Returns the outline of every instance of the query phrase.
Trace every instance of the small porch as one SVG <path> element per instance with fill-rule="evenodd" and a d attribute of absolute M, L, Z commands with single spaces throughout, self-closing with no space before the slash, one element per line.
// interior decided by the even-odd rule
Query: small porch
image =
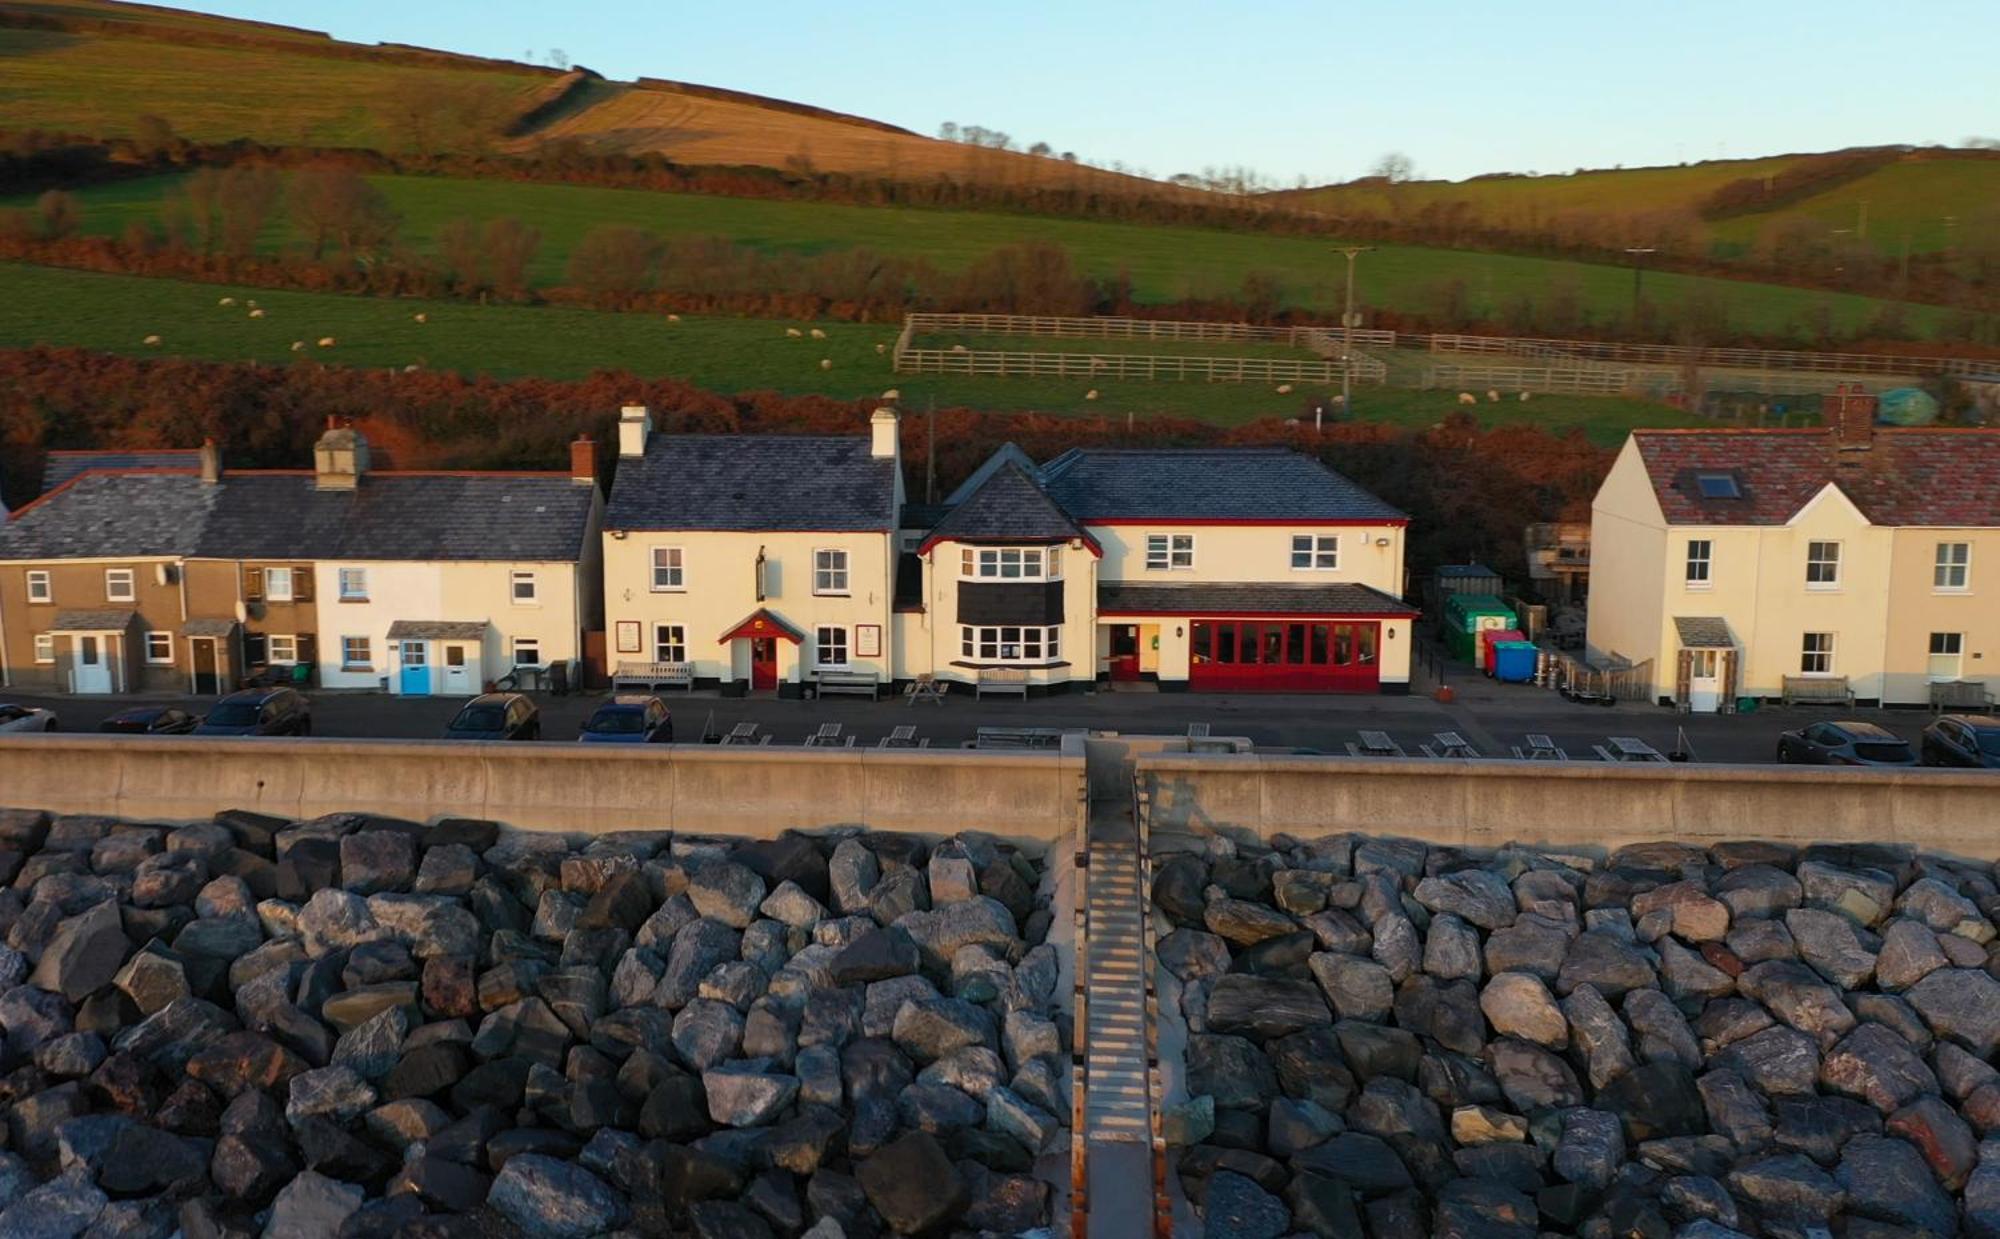
<path fill-rule="evenodd" d="M 1674 617 L 1679 645 L 1676 663 L 1675 688 L 1672 704 L 1685 713 L 1734 713 L 1740 679 L 1741 653 L 1724 617 Z"/>
<path fill-rule="evenodd" d="M 745 684 L 750 693 L 774 693 L 781 697 L 797 697 L 803 694 L 801 667 L 804 639 L 804 632 L 767 609 L 760 607 L 721 633 L 716 641 L 728 649 L 729 677 L 724 681 L 726 693 L 730 683 Z M 781 660 L 780 642 L 791 644 L 790 656 Z"/>
<path fill-rule="evenodd" d="M 127 610 L 59 610 L 50 629 L 59 685 L 67 692 L 83 695 L 121 694 L 137 689 L 132 632 L 138 621 L 136 612 Z"/>
<path fill-rule="evenodd" d="M 182 643 L 187 652 L 187 689 L 196 696 L 222 695 L 248 670 L 242 660 L 241 625 L 234 619 L 198 618 L 186 621 L 181 628 Z"/>
<path fill-rule="evenodd" d="M 485 621 L 400 620 L 391 624 L 387 634 L 391 663 L 384 687 L 395 696 L 471 696 L 482 692 L 487 679 L 484 654 L 489 624 Z"/>

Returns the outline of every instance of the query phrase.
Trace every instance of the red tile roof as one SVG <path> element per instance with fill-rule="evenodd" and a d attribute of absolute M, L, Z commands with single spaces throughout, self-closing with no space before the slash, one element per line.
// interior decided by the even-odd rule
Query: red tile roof
<path fill-rule="evenodd" d="M 1867 449 L 1843 448 L 1832 430 L 1642 430 L 1632 434 L 1668 524 L 1779 525 L 1787 522 L 1831 481 L 1875 525 L 1912 527 L 2000 527 L 2000 429 L 1876 428 Z M 1703 497 L 1695 476 L 1710 473 L 1730 474 L 1737 482 L 1740 498 Z"/>

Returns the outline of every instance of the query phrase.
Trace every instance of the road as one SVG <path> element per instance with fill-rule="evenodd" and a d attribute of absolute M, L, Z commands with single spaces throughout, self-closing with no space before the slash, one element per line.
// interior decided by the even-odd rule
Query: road
<path fill-rule="evenodd" d="M 1439 731 L 1456 731 L 1486 756 L 1505 756 L 1530 733 L 1547 734 L 1573 757 L 1587 756 L 1610 735 L 1639 737 L 1665 753 L 1674 749 L 1683 728 L 1696 759 L 1705 762 L 1770 762 L 1779 731 L 1834 717 L 1867 718 L 1914 742 L 1929 716 L 1916 710 L 1763 709 L 1745 716 L 1688 716 L 1639 702 L 1606 707 L 1571 704 L 1546 689 L 1460 680 L 1458 700 L 1443 705 L 1427 697 L 1165 694 L 1153 692 L 1094 692 L 1033 699 L 951 697 L 939 706 L 839 697 L 813 701 L 720 698 L 711 694 L 666 694 L 681 741 L 724 732 L 740 721 L 754 722 L 782 743 L 796 743 L 828 722 L 837 722 L 868 746 L 898 725 L 911 724 L 935 746 L 955 746 L 972 739 L 982 725 L 1082 728 L 1137 734 L 1180 734 L 1193 722 L 1208 723 L 1216 736 L 1245 736 L 1262 749 L 1300 748 L 1343 754 L 1362 729 L 1385 731 L 1411 754 Z M 403 698 L 361 693 L 311 692 L 317 737 L 436 738 L 463 703 L 449 698 Z M 137 698 L 11 696 L 0 689 L 0 698 L 56 710 L 65 731 L 87 731 Z M 571 739 L 602 696 L 538 696 L 545 742 Z M 210 700 L 154 697 L 144 699 L 205 711 Z"/>

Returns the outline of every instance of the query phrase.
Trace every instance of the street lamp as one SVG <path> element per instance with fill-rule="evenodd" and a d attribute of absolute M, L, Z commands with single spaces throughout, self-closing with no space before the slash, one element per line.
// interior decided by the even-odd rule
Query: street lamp
<path fill-rule="evenodd" d="M 1634 326 L 1637 326 L 1642 298 L 1643 256 L 1657 252 L 1656 247 L 1635 247 L 1625 247 L 1624 252 L 1632 257 L 1634 270 L 1634 283 L 1633 300 Z"/>
<path fill-rule="evenodd" d="M 1360 254 L 1372 251 L 1374 247 L 1364 246 L 1339 247 L 1346 260 L 1345 301 L 1341 320 L 1342 330 L 1342 401 L 1341 410 L 1344 416 L 1352 417 L 1351 392 L 1351 332 L 1359 326 L 1360 317 L 1354 306 L 1355 261 Z M 1320 420 L 1316 412 L 1315 425 L 1316 434 L 1320 429 Z"/>

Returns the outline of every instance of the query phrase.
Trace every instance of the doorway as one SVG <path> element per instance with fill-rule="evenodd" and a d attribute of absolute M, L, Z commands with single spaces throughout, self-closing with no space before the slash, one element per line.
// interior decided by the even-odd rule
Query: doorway
<path fill-rule="evenodd" d="M 221 695 L 222 683 L 218 661 L 216 643 L 213 638 L 191 638 L 190 642 L 193 692 L 198 696 Z"/>
<path fill-rule="evenodd" d="M 413 640 L 406 640 L 401 643 L 399 692 L 407 696 L 426 696 L 430 694 L 430 672 L 428 661 L 427 642 Z"/>
<path fill-rule="evenodd" d="M 1690 660 L 1688 694 L 1688 710 L 1693 713 L 1715 713 L 1720 710 L 1722 701 L 1722 651 L 1712 648 L 1688 650 Z"/>
<path fill-rule="evenodd" d="M 80 635 L 74 638 L 76 656 L 73 674 L 73 691 L 80 694 L 107 694 L 114 691 L 108 641 L 97 635 Z"/>
<path fill-rule="evenodd" d="M 471 676 L 468 669 L 466 645 L 451 642 L 443 647 L 443 665 L 444 693 L 449 694 L 469 695 L 473 692 Z"/>
<path fill-rule="evenodd" d="M 751 686 L 753 691 L 775 691 L 778 686 L 778 676 L 775 638 L 751 638 Z"/>
<path fill-rule="evenodd" d="M 1137 625 L 1113 625 L 1110 631 L 1110 647 L 1109 670 L 1110 679 L 1115 682 L 1136 682 L 1141 678 L 1139 629 Z"/>

